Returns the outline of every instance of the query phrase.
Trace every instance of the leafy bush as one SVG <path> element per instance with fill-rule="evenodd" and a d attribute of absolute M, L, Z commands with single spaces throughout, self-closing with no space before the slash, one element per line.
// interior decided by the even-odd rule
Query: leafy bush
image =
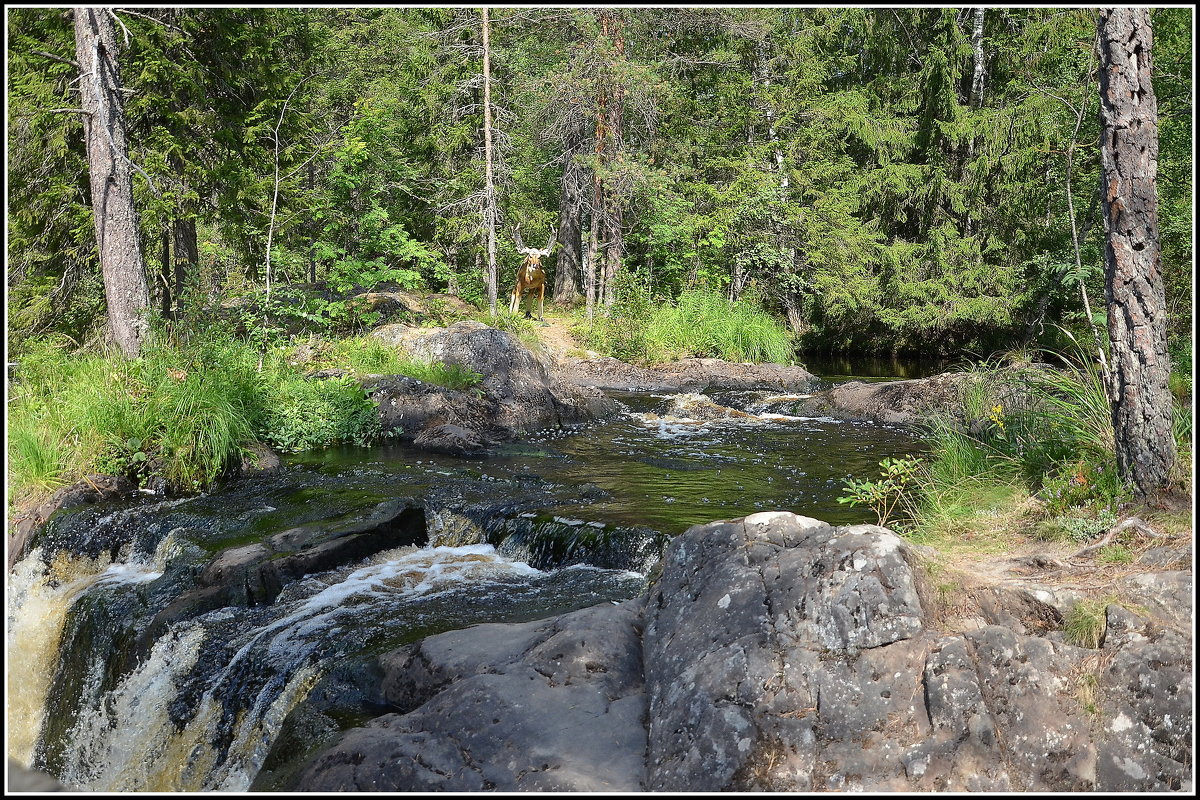
<path fill-rule="evenodd" d="M 887 458 L 879 463 L 881 470 L 881 481 L 868 481 L 853 479 L 843 480 L 848 494 L 837 499 L 839 503 L 855 506 L 861 504 L 871 507 L 877 513 L 877 524 L 883 526 L 888 523 L 898 504 L 907 499 L 906 491 L 909 484 L 913 479 L 920 460 L 914 458 L 904 459 Z"/>
<path fill-rule="evenodd" d="M 299 452 L 342 442 L 366 445 L 378 438 L 381 432 L 377 410 L 360 385 L 351 377 L 314 380 L 289 375 L 275 384 L 269 390 L 270 402 L 260 430 L 262 440 L 283 452 Z"/>

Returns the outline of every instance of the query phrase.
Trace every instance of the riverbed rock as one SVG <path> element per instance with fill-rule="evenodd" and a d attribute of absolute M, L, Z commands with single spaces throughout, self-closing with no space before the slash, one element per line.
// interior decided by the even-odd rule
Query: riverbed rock
<path fill-rule="evenodd" d="M 717 791 L 1191 791 L 1191 625 L 1149 606 L 1115 603 L 1108 609 L 1110 632 L 1098 650 L 1067 643 L 1055 604 L 1068 594 L 980 579 L 948 597 L 928 585 L 919 551 L 890 531 L 873 525 L 838 527 L 786 512 L 770 512 L 693 527 L 670 542 L 659 577 L 646 596 L 617 606 L 603 605 L 533 624 L 485 625 L 430 637 L 381 656 L 382 690 L 396 711 L 349 732 L 313 760 L 295 785 L 298 789 L 351 791 L 508 790 L 712 792 Z M 1167 582 L 1191 592 L 1190 574 L 1178 573 Z"/>
<path fill-rule="evenodd" d="M 450 424 L 471 433 L 465 438 L 482 443 L 508 441 L 524 434 L 597 420 L 615 412 L 620 407 L 598 390 L 555 380 L 548 371 L 549 356 L 531 351 L 513 335 L 471 320 L 417 334 L 398 332 L 389 339 L 417 359 L 454 365 L 475 371 L 482 376 L 479 388 L 460 391 L 442 388 L 400 376 L 376 376 L 364 379 L 363 386 L 378 404 L 385 431 L 398 431 L 402 439 L 420 446 L 424 442 L 436 445 L 431 448 L 446 453 L 445 436 L 427 430 Z M 477 448 L 469 447 L 464 451 L 474 454 Z"/>
<path fill-rule="evenodd" d="M 847 418 L 868 419 L 889 423 L 909 424 L 926 420 L 932 415 L 951 416 L 956 414 L 960 405 L 961 389 L 968 377 L 965 373 L 944 373 L 933 377 L 885 382 L 850 381 L 796 403 L 794 413 L 812 416 L 821 414 Z"/>
<path fill-rule="evenodd" d="M 297 784 L 307 791 L 494 791 L 617 792 L 639 790 L 646 736 L 638 632 L 642 604 L 632 601 L 617 606 L 605 605 L 570 613 L 549 621 L 484 625 L 431 637 L 382 657 L 386 700 L 406 713 L 388 714 L 348 733 L 336 746 L 321 753 Z"/>
<path fill-rule="evenodd" d="M 563 359 L 554 368 L 555 375 L 561 380 L 575 385 L 600 389 L 637 391 L 701 392 L 706 389 L 762 389 L 786 391 L 806 391 L 816 378 L 802 367 L 773 364 L 753 364 L 729 362 L 713 358 L 691 358 L 645 368 L 608 357 L 583 359 L 572 358 Z"/>
<path fill-rule="evenodd" d="M 259 605 L 272 603 L 286 583 L 306 575 L 329 570 L 388 549 L 408 545 L 420 546 L 429 543 L 423 506 L 411 500 L 402 498 L 381 503 L 365 514 L 355 514 L 345 518 L 311 523 L 280 532 L 262 541 L 223 550 L 211 559 L 195 579 L 195 587 L 185 592 L 155 615 L 144 631 L 140 633 L 134 655 L 141 656 L 171 624 L 217 608 L 235 605 Z"/>
<path fill-rule="evenodd" d="M 11 517 L 8 533 L 8 571 L 28 553 L 33 537 L 57 511 L 79 506 L 120 499 L 133 493 L 134 487 L 130 481 L 121 477 L 97 474 L 91 474 L 69 486 L 60 488 L 40 503 L 19 508 Z"/>

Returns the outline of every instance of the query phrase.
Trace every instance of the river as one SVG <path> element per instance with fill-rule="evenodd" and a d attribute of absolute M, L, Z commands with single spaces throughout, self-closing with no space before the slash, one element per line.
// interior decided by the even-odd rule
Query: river
<path fill-rule="evenodd" d="M 10 756 L 53 774 L 70 786 L 89 791 L 237 791 L 278 788 L 303 759 L 346 728 L 388 710 L 371 687 L 375 656 L 431 633 L 483 622 L 537 619 L 602 602 L 618 602 L 641 594 L 666 541 L 694 524 L 779 508 L 841 524 L 874 521 L 874 512 L 837 503 L 845 477 L 874 477 L 880 459 L 917 452 L 922 445 L 902 427 L 790 415 L 793 397 L 761 392 L 716 393 L 709 399 L 744 413 L 707 422 L 678 413 L 678 396 L 615 394 L 627 410 L 615 419 L 531 437 L 480 460 L 435 456 L 398 445 L 335 448 L 289 457 L 281 474 L 239 482 L 198 497 L 133 502 L 84 508 L 55 518 L 11 576 L 8 591 L 8 720 Z M 147 643 L 148 622 L 189 588 L 214 554 L 304 524 L 335 524 L 402 496 L 422 504 L 431 540 L 427 546 L 390 549 L 353 564 L 293 580 L 270 604 L 220 607 L 178 621 Z"/>

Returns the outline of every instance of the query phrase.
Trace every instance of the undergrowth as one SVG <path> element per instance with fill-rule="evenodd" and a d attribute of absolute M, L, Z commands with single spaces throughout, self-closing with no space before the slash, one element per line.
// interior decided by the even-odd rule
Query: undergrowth
<path fill-rule="evenodd" d="M 590 323 L 582 322 L 574 332 L 590 348 L 625 361 L 647 364 L 666 362 L 686 357 L 713 357 L 733 362 L 761 362 L 790 363 L 794 356 L 794 341 L 786 328 L 765 312 L 755 297 L 749 295 L 732 302 L 717 292 L 701 289 L 684 291 L 674 304 L 653 297 L 645 287 L 631 278 L 624 281 L 617 294 L 622 299 L 609 309 L 600 309 Z"/>
<path fill-rule="evenodd" d="M 207 489 L 239 462 L 245 448 L 262 441 L 288 453 L 343 443 L 369 444 L 382 436 L 377 409 L 354 377 L 369 373 L 402 374 L 455 389 L 477 386 L 481 376 L 461 367 L 418 362 L 399 357 L 393 349 L 367 336 L 320 346 L 316 360 L 299 366 L 288 362 L 288 348 L 274 347 L 265 351 L 222 332 L 195 334 L 184 343 L 153 336 L 137 359 L 126 359 L 117 353 L 77 353 L 66 339 L 29 342 L 20 355 L 7 408 L 9 452 L 9 502 L 39 496 L 90 473 L 122 475 L 144 486 L 160 482 L 175 492 Z M 354 374 L 323 380 L 305 376 L 323 363 L 347 369 Z"/>

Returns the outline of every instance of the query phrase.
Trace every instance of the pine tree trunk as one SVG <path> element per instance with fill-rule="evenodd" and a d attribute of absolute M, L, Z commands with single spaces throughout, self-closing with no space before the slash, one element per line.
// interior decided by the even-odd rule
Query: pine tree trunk
<path fill-rule="evenodd" d="M 615 301 L 615 279 L 620 269 L 624 251 L 623 220 L 623 200 L 619 192 L 610 190 L 605 195 L 604 233 L 605 253 L 603 276 L 603 302 L 606 307 L 612 307 Z M 624 87 L 619 78 L 612 81 L 611 94 L 606 110 L 608 119 L 607 132 L 607 148 L 609 161 L 623 150 L 623 139 Z M 611 18 L 611 34 L 617 58 L 623 58 L 625 50 L 621 12 L 617 9 Z"/>
<path fill-rule="evenodd" d="M 567 158 L 562 177 L 557 240 L 560 244 L 556 265 L 553 302 L 565 306 L 572 305 L 579 294 L 579 282 L 582 240 L 581 220 L 582 212 L 582 193 L 586 171 L 572 157 L 576 148 L 568 143 Z"/>
<path fill-rule="evenodd" d="M 496 254 L 496 201 L 493 171 L 493 150 L 491 116 L 491 97 L 489 25 L 488 9 L 484 7 L 482 11 L 484 114 L 485 182 L 485 200 L 484 217 L 487 239 L 487 270 L 485 278 L 488 296 L 490 314 L 494 317 L 496 313 L 498 289 L 498 280 Z"/>
<path fill-rule="evenodd" d="M 125 357 L 137 358 L 146 333 L 146 315 L 150 302 L 136 210 L 133 203 L 132 166 L 127 156 L 127 143 L 123 96 L 117 67 L 118 45 L 110 10 L 99 8 L 74 8 L 77 61 L 80 67 L 80 90 L 93 212 L 108 311 L 109 331 Z"/>
<path fill-rule="evenodd" d="M 1105 253 L 1106 292 L 1112 356 L 1111 384 L 1114 432 L 1119 472 L 1142 496 L 1166 487 L 1176 455 L 1172 426 L 1172 399 L 1168 388 L 1169 362 L 1166 346 L 1166 314 L 1157 213 L 1156 177 L 1158 153 L 1156 100 L 1151 83 L 1151 29 L 1147 8 L 1100 9 L 1098 25 L 1098 45 L 1101 60 L 1100 91 L 1102 198 L 1108 232 Z"/>

